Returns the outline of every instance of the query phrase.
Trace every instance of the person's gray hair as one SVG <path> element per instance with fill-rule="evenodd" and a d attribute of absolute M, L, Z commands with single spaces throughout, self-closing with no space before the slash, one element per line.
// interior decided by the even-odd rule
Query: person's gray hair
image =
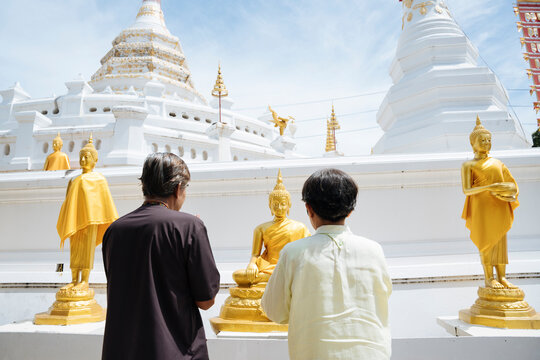
<path fill-rule="evenodd" d="M 163 198 L 172 195 L 178 185 L 183 188 L 186 186 L 190 179 L 190 173 L 188 168 L 184 161 L 177 155 L 170 153 L 153 153 L 148 155 L 144 163 L 141 177 L 139 179 L 142 184 L 142 188 L 144 196 L 151 197 L 159 197 Z"/>

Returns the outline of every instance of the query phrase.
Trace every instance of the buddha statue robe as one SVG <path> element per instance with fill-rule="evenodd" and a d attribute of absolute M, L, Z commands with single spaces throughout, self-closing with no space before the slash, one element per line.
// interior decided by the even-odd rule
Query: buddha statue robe
<path fill-rule="evenodd" d="M 466 226 L 470 231 L 470 237 L 473 242 L 478 248 L 483 257 L 490 253 L 490 249 L 492 249 L 491 253 L 488 257 L 493 257 L 493 262 L 486 258 L 490 264 L 499 263 L 508 264 L 507 258 L 506 243 L 506 234 L 510 229 L 512 225 L 514 216 L 513 211 L 519 204 L 516 193 L 516 201 L 510 202 L 499 199 L 488 191 L 484 191 L 477 194 L 466 197 L 462 218 L 466 220 Z M 475 161 L 471 168 L 472 176 L 472 187 L 486 186 L 494 183 L 507 182 L 512 182 L 517 186 L 516 182 L 507 168 L 501 161 L 488 157 L 487 158 Z"/>
<path fill-rule="evenodd" d="M 49 155 L 46 159 L 44 167 L 44 170 L 50 171 L 53 170 L 70 170 L 70 164 L 68 156 L 63 152 L 59 151 L 55 151 Z"/>
<path fill-rule="evenodd" d="M 268 226 L 269 223 L 262 224 L 256 227 L 254 231 L 256 233 L 254 237 L 258 236 L 262 237 L 265 250 L 262 255 L 257 258 L 256 263 L 260 273 L 263 273 L 271 275 L 279 259 L 279 254 L 284 246 L 293 241 L 309 236 L 311 236 L 306 226 L 300 222 L 286 218 L 276 222 L 270 222 L 271 226 Z"/>
<path fill-rule="evenodd" d="M 68 186 L 66 197 L 60 212 L 57 224 L 57 230 L 61 240 L 61 247 L 63 247 L 65 239 L 70 238 L 71 268 L 92 269 L 93 265 L 95 247 L 101 244 L 104 233 L 110 224 L 118 218 L 118 214 L 108 187 L 107 181 L 102 174 L 95 172 L 87 172 L 71 180 Z M 96 232 L 96 236 L 87 236 L 88 232 Z M 89 239 L 94 239 L 91 244 Z"/>

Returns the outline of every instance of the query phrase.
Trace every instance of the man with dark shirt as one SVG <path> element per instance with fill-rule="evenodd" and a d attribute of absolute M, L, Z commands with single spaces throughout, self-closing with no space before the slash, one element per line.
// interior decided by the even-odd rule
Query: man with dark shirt
<path fill-rule="evenodd" d="M 103 258 L 107 281 L 107 312 L 102 359 L 208 359 L 206 340 L 201 317 L 198 308 L 206 310 L 212 306 L 219 287 L 219 275 L 211 250 L 206 229 L 202 221 L 196 217 L 179 211 L 185 199 L 190 173 L 185 163 L 176 155 L 169 153 L 156 153 L 148 156 L 144 164 L 141 179 L 145 201 L 142 206 L 114 222 L 105 233 L 103 243 Z"/>

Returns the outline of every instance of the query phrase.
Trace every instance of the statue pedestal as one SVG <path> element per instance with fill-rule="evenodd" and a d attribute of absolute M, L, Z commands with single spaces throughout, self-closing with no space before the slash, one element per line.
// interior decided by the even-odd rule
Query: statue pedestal
<path fill-rule="evenodd" d="M 263 333 L 270 332 L 288 332 L 288 324 L 278 324 L 273 322 L 266 317 L 260 303 L 265 287 L 251 286 L 253 287 L 235 287 L 229 289 L 230 295 L 226 300 L 221 309 L 220 316 L 209 319 L 213 329 L 216 334 L 222 331 L 245 332 Z"/>
<path fill-rule="evenodd" d="M 463 321 L 472 324 L 501 328 L 520 329 L 540 329 L 540 316 L 528 303 L 523 300 L 525 295 L 522 289 L 496 289 L 480 287 L 478 290 L 479 297 L 470 309 L 462 310 L 459 313 L 459 318 Z"/>
<path fill-rule="evenodd" d="M 39 325 L 69 325 L 104 321 L 106 316 L 106 312 L 97 302 L 94 298 L 94 290 L 90 288 L 83 290 L 75 290 L 71 289 L 60 289 L 56 295 L 56 300 L 47 312 L 39 313 L 35 315 L 34 324 Z"/>

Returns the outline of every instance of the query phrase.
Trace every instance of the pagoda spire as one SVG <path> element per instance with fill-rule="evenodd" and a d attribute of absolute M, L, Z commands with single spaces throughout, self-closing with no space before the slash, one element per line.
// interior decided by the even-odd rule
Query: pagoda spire
<path fill-rule="evenodd" d="M 220 64 L 218 64 L 218 73 L 214 88 L 211 94 L 215 97 L 218 97 L 219 101 L 219 121 L 221 124 L 221 98 L 224 97 L 228 96 L 228 90 L 227 90 L 223 80 Z"/>
<path fill-rule="evenodd" d="M 338 122 L 335 113 L 334 106 L 332 103 L 332 110 L 331 115 L 329 119 L 327 119 L 327 133 L 326 146 L 325 150 L 326 152 L 337 151 L 337 146 L 336 148 L 337 143 L 335 134 L 335 130 L 341 129 L 340 128 L 340 126 Z"/>

